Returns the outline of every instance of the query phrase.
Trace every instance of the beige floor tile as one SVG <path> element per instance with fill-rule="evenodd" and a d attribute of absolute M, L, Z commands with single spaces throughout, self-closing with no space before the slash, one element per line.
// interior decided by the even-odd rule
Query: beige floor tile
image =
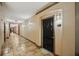
<path fill-rule="evenodd" d="M 42 49 L 40 49 L 32 43 L 29 41 L 23 38 L 16 34 L 12 33 L 11 32 L 10 37 L 9 39 L 6 39 L 6 41 L 4 45 L 3 51 L 3 55 L 6 56 L 44 56 L 48 55 L 49 56 L 53 56 L 53 54 L 49 52 L 48 51 L 41 48 Z"/>

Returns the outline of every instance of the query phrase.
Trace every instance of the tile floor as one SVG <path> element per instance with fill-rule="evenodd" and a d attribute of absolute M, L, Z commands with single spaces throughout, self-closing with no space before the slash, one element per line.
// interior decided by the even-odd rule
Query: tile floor
<path fill-rule="evenodd" d="M 37 47 L 32 43 L 25 39 L 14 33 L 12 33 L 11 32 L 10 37 L 8 40 L 7 38 L 3 48 L 3 56 L 53 56 L 53 54 L 42 48 L 39 48 Z"/>

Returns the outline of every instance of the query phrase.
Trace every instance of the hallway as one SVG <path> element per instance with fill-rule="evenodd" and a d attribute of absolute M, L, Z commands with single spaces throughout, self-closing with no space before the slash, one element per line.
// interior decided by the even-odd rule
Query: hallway
<path fill-rule="evenodd" d="M 1 2 L 0 5 L 0 55 L 3 56 L 55 56 L 53 55 L 62 56 L 74 56 L 75 54 L 75 32 L 76 34 L 75 29 L 75 3 L 73 2 L 68 3 L 62 2 Z M 76 52 L 77 56 L 79 53 Z M 79 25 L 78 23 L 77 27 Z M 79 37 L 78 35 L 77 39 Z M 77 45 L 79 45 L 78 43 Z"/>
<path fill-rule="evenodd" d="M 36 46 L 31 42 L 27 40 L 12 32 L 10 35 L 9 39 L 6 39 L 6 41 L 3 48 L 3 56 L 52 56 L 54 55 L 50 52 L 48 52 L 48 51 L 41 48 L 39 48 Z"/>

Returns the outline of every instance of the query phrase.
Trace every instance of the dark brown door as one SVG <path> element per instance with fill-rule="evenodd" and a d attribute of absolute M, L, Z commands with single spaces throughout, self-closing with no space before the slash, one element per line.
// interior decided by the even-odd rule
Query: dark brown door
<path fill-rule="evenodd" d="M 54 17 L 49 17 L 51 18 L 44 19 L 43 22 L 43 48 L 47 49 L 49 51 L 54 52 Z"/>

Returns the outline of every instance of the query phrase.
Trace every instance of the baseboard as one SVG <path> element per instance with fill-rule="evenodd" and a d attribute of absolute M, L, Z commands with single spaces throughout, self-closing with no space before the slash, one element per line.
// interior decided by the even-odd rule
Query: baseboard
<path fill-rule="evenodd" d="M 60 56 L 57 54 L 53 53 L 55 57 L 56 56 Z"/>
<path fill-rule="evenodd" d="M 79 54 L 75 54 L 75 56 L 79 56 Z"/>
<path fill-rule="evenodd" d="M 27 40 L 31 42 L 36 46 L 39 48 L 41 48 L 41 46 L 38 46 L 36 43 L 25 37 L 24 36 L 14 32 L 16 34 Z"/>

